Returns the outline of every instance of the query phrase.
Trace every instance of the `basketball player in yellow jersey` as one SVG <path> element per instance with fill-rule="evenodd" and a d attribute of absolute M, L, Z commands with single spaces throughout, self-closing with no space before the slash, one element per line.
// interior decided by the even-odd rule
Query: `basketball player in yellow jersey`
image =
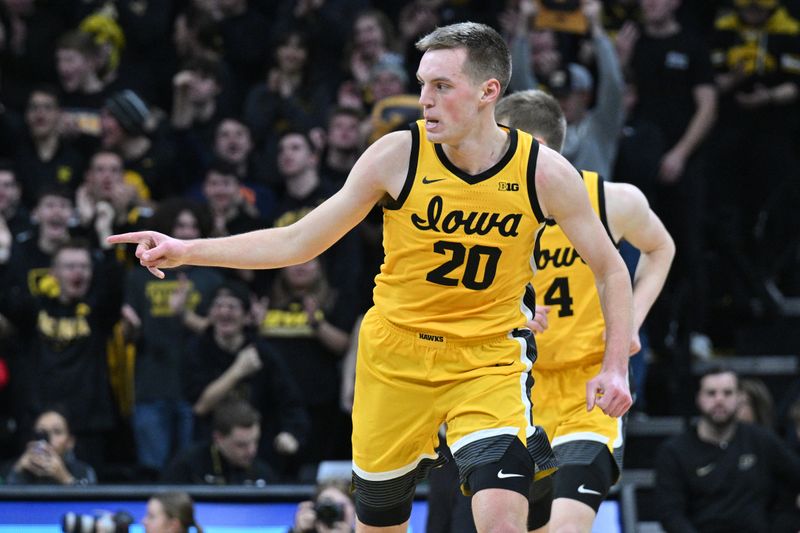
<path fill-rule="evenodd" d="M 533 498 L 528 528 L 534 531 L 590 531 L 599 506 L 621 471 L 623 437 L 622 418 L 608 416 L 599 410 L 586 409 L 586 383 L 603 370 L 605 344 L 603 315 L 593 275 L 559 225 L 549 223 L 541 235 L 535 251 L 537 271 L 533 279 L 536 300 L 549 308 L 546 330 L 537 333 L 536 339 L 539 355 L 533 370 L 535 386 L 532 394 L 536 423 L 542 426 L 550 438 L 560 465 L 554 477 L 549 498 Z M 634 333 L 631 343 L 631 355 L 639 350 L 638 331 L 665 282 L 675 251 L 673 241 L 639 189 L 629 184 L 604 182 L 597 173 L 583 170 L 582 175 L 591 204 L 607 231 L 606 239 L 617 244 L 623 239 L 641 251 L 633 285 Z M 498 122 L 529 132 L 542 143 L 560 151 L 566 128 L 564 116 L 556 100 L 542 91 L 531 90 L 515 93 L 502 99 L 495 110 Z M 546 481 L 535 483 L 537 496 L 546 491 Z M 552 498 L 552 507 L 548 527 L 545 507 Z"/>
<path fill-rule="evenodd" d="M 406 531 L 416 483 L 437 459 L 434 448 L 440 423 L 448 424 L 448 443 L 454 453 L 465 491 L 474 493 L 472 504 L 479 532 L 525 532 L 528 509 L 527 497 L 537 458 L 549 467 L 540 432 L 533 428 L 529 396 L 531 359 L 535 353 L 526 321 L 532 316 L 521 300 L 533 270 L 530 260 L 537 231 L 547 217 L 557 220 L 593 271 L 600 286 L 606 326 L 608 367 L 594 379 L 589 401 L 611 416 L 621 416 L 632 404 L 627 381 L 627 360 L 631 329 L 631 284 L 626 268 L 592 210 L 577 172 L 556 152 L 540 145 L 527 134 L 498 127 L 493 110 L 511 78 L 510 52 L 501 36 L 489 26 L 473 23 L 461 23 L 435 29 L 416 44 L 423 54 L 417 73 L 424 119 L 408 131 L 388 133 L 369 147 L 355 165 L 341 190 L 294 224 L 221 238 L 184 241 L 148 231 L 111 236 L 110 243 L 136 243 L 139 262 L 160 277 L 163 269 L 188 264 L 243 268 L 275 268 L 303 262 L 321 253 L 364 218 L 375 204 L 383 201 L 385 261 L 376 282 L 373 308 L 365 315 L 360 329 L 353 414 L 353 470 L 358 532 Z"/>

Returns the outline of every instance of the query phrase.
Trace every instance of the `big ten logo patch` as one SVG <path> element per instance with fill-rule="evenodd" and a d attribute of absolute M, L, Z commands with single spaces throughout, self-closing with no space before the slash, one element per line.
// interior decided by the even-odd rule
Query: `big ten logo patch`
<path fill-rule="evenodd" d="M 518 183 L 504 182 L 500 181 L 502 182 L 499 182 L 498 190 L 501 191 L 519 191 L 520 187 Z"/>

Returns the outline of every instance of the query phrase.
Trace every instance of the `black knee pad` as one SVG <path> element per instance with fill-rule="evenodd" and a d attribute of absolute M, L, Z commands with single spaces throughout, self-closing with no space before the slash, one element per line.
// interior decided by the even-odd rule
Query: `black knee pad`
<path fill-rule="evenodd" d="M 572 464 L 562 465 L 556 473 L 555 478 L 553 498 L 566 498 L 582 502 L 589 506 L 596 512 L 607 495 L 613 482 L 615 474 L 615 467 L 611 453 L 605 450 L 596 456 L 592 462 L 586 465 Z"/>
<path fill-rule="evenodd" d="M 493 488 L 498 488 L 510 490 L 517 492 L 528 498 L 530 487 L 534 473 L 534 464 L 529 452 L 519 439 L 514 438 L 504 454 L 497 462 L 485 464 L 478 467 L 468 475 L 468 485 L 472 494 L 484 489 Z"/>
<path fill-rule="evenodd" d="M 391 507 L 371 507 L 363 502 L 356 496 L 355 501 L 356 515 L 361 522 L 369 526 L 378 527 L 385 527 L 398 525 L 404 523 L 410 518 L 411 514 L 413 498 Z"/>
<path fill-rule="evenodd" d="M 410 518 L 415 486 L 415 473 L 413 472 L 401 477 L 383 481 L 374 481 L 363 479 L 354 473 L 352 484 L 357 518 L 364 524 L 375 527 L 384 527 L 402 524 Z"/>
<path fill-rule="evenodd" d="M 539 529 L 548 523 L 550 519 L 553 496 L 553 475 L 548 475 L 533 482 L 531 486 L 530 495 L 528 499 L 529 505 L 528 521 L 527 522 L 528 531 Z"/>

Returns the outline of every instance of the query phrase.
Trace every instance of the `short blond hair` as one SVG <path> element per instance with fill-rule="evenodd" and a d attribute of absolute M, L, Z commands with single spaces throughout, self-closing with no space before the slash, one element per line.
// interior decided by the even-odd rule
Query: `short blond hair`
<path fill-rule="evenodd" d="M 527 90 L 514 93 L 501 99 L 495 109 L 495 117 L 498 122 L 509 127 L 522 130 L 541 140 L 549 147 L 560 152 L 563 145 L 566 132 L 566 120 L 557 100 L 550 95 L 540 90 Z"/>
<path fill-rule="evenodd" d="M 474 81 L 480 83 L 492 78 L 497 79 L 501 86 L 500 95 L 504 93 L 509 84 L 511 75 L 511 54 L 505 41 L 496 30 L 484 24 L 469 22 L 463 22 L 437 28 L 420 39 L 416 43 L 416 48 L 423 53 L 429 50 L 464 48 L 467 54 L 464 66 L 464 72 Z"/>

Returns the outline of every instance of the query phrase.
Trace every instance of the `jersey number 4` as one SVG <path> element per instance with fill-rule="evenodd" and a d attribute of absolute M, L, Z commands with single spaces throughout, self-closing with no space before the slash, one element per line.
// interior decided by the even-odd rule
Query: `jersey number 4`
<path fill-rule="evenodd" d="M 548 288 L 543 297 L 543 301 L 546 306 L 559 306 L 558 317 L 564 317 L 572 316 L 574 312 L 572 308 L 573 300 L 570 294 L 568 279 L 567 277 L 556 277 Z"/>
<path fill-rule="evenodd" d="M 483 290 L 491 285 L 496 275 L 497 267 L 501 252 L 500 248 L 478 245 L 473 246 L 468 249 L 461 243 L 448 241 L 437 241 L 434 245 L 434 253 L 451 256 L 448 260 L 428 273 L 426 277 L 426 281 L 446 286 L 457 286 L 460 282 L 464 287 L 474 290 Z M 447 276 L 465 263 L 465 267 L 461 279 Z M 478 272 L 482 266 L 482 273 Z"/>

